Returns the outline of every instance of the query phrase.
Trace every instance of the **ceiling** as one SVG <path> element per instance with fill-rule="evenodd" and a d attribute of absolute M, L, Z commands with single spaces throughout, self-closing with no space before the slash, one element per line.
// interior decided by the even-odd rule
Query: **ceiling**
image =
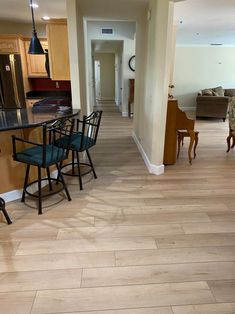
<path fill-rule="evenodd" d="M 178 27 L 177 36 L 177 44 L 183 44 L 202 45 L 211 43 L 216 44 L 235 45 L 235 0 L 186 0 L 175 4 L 175 22 Z M 135 20 L 141 13 L 149 0 L 77 0 L 84 16 L 94 19 L 127 20 Z M 23 22 L 31 22 L 31 15 L 28 0 L 0 0 L 0 20 L 8 20 Z M 66 0 L 32 0 L 40 6 L 34 10 L 36 23 L 41 22 L 41 17 L 45 15 L 55 18 L 61 18 L 66 17 Z"/>
<path fill-rule="evenodd" d="M 194 44 L 198 45 L 216 44 L 235 45 L 235 0 L 189 0 L 175 4 L 175 22 L 178 26 L 177 35 L 177 44 Z"/>

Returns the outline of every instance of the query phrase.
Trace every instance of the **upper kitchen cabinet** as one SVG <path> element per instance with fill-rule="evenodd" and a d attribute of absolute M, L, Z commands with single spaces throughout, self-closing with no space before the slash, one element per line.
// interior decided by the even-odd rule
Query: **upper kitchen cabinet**
<path fill-rule="evenodd" d="M 3 54 L 18 54 L 20 53 L 19 36 L 17 35 L 0 35 L 0 53 Z"/>
<path fill-rule="evenodd" d="M 50 72 L 50 76 L 52 80 L 70 80 L 69 57 L 68 43 L 67 24 L 66 20 L 62 19 L 54 19 L 49 21 L 46 28 L 47 30 L 48 50 L 49 56 Z"/>
<path fill-rule="evenodd" d="M 25 46 L 25 50 L 27 63 L 28 77 L 32 78 L 39 77 L 48 77 L 45 66 L 45 55 L 38 55 L 28 54 L 29 44 L 30 46 L 30 40 L 25 40 L 24 44 Z M 44 50 L 49 48 L 48 47 L 47 40 L 43 39 L 42 41 L 40 38 L 40 42 Z"/>

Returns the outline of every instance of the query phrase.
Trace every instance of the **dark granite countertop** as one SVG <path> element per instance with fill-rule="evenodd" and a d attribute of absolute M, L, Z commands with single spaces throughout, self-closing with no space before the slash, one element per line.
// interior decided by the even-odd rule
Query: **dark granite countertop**
<path fill-rule="evenodd" d="M 41 99 L 49 97 L 58 98 L 64 97 L 71 98 L 71 92 L 69 91 L 63 91 L 57 90 L 59 91 L 30 91 L 26 93 L 26 98 L 29 99 Z"/>
<path fill-rule="evenodd" d="M 55 121 L 55 120 L 66 117 L 71 117 L 76 116 L 79 112 L 79 110 L 75 110 L 71 109 L 71 111 L 65 112 L 40 113 L 33 113 L 31 109 L 10 109 L 6 110 L 0 110 L 0 131 L 3 131 L 19 129 L 28 128 L 42 125 L 43 123 Z"/>

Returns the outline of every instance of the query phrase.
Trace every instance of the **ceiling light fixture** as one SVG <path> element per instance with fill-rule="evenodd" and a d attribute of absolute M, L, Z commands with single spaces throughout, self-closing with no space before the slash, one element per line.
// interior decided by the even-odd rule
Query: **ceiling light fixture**
<path fill-rule="evenodd" d="M 39 6 L 39 5 L 35 3 L 33 3 L 29 5 L 31 6 L 29 7 L 38 8 Z"/>
<path fill-rule="evenodd" d="M 44 51 L 39 40 L 37 36 L 37 33 L 35 27 L 34 15 L 33 8 L 34 7 L 32 1 L 33 0 L 30 0 L 30 4 L 32 17 L 32 36 L 29 47 L 28 53 L 31 54 L 44 54 Z"/>
<path fill-rule="evenodd" d="M 50 20 L 50 17 L 48 16 L 43 16 L 42 19 L 43 20 L 45 21 Z"/>

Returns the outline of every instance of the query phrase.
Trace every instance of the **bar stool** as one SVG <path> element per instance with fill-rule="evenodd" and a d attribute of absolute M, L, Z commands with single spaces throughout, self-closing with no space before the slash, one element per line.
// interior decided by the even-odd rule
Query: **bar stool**
<path fill-rule="evenodd" d="M 80 190 L 83 190 L 82 176 L 92 172 L 95 179 L 97 179 L 97 176 L 95 170 L 89 151 L 92 147 L 96 145 L 97 138 L 101 120 L 102 114 L 102 110 L 98 110 L 93 112 L 88 116 L 84 115 L 82 120 L 77 119 L 76 124 L 76 130 L 72 133 L 71 141 L 69 146 L 69 150 L 71 150 L 72 154 L 72 161 L 65 164 L 61 160 L 60 166 L 61 170 L 63 170 L 62 174 L 69 176 L 74 176 L 78 177 L 79 181 Z M 55 142 L 59 147 L 63 147 L 67 144 L 67 140 L 66 136 L 60 139 L 62 140 Z M 88 160 L 87 162 L 80 162 L 79 153 L 83 152 L 87 152 L 86 153 Z M 81 171 L 81 166 L 85 166 L 86 171 L 84 172 Z M 66 167 L 71 167 L 72 172 L 66 171 Z"/>
<path fill-rule="evenodd" d="M 188 155 L 189 163 L 192 164 L 192 161 L 191 152 L 193 148 L 193 157 L 195 160 L 196 154 L 196 149 L 198 142 L 198 136 L 199 132 L 198 131 L 190 130 L 177 130 L 178 148 L 177 155 L 177 159 L 179 156 L 181 144 L 183 146 L 185 137 L 190 137 L 190 142 L 188 150 Z"/>
<path fill-rule="evenodd" d="M 4 199 L 0 198 L 0 210 L 2 211 L 5 218 L 8 224 L 12 224 L 12 222 L 5 208 L 5 203 Z"/>
<path fill-rule="evenodd" d="M 63 191 L 65 191 L 68 201 L 72 201 L 59 166 L 60 162 L 68 158 L 69 148 L 73 129 L 74 121 L 68 118 L 59 119 L 51 123 L 44 123 L 41 128 L 42 134 L 42 143 L 30 141 L 12 136 L 13 148 L 13 160 L 27 164 L 21 203 L 25 201 L 25 194 L 38 199 L 38 215 L 42 214 L 42 198 Z M 35 181 L 28 183 L 29 177 L 30 166 L 36 166 L 38 171 L 38 177 Z M 51 178 L 49 168 L 52 166 L 56 166 L 58 173 L 57 179 Z M 62 147 L 57 147 L 56 142 L 60 140 L 62 137 L 66 136 L 67 140 L 66 144 Z M 47 181 L 49 186 L 49 193 L 42 193 L 42 182 Z M 38 194 L 30 193 L 28 189 L 31 186 L 36 183 L 38 186 Z M 17 142 L 23 142 L 27 148 L 22 151 L 17 151 Z M 53 190 L 52 181 L 60 182 L 62 186 L 60 189 Z M 42 168 L 46 170 L 47 176 L 46 178 L 42 178 L 41 172 Z"/>

